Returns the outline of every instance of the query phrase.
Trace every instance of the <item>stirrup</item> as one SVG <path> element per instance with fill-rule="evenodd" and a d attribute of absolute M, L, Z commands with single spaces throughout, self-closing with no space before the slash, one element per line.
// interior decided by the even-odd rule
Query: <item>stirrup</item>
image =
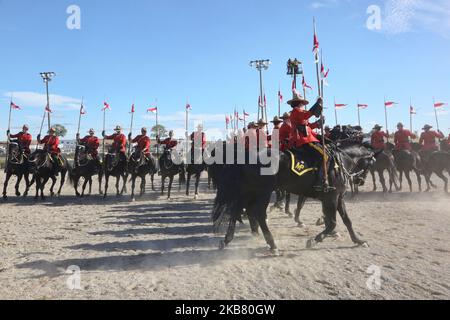
<path fill-rule="evenodd" d="M 328 183 L 323 183 L 320 185 L 313 186 L 313 189 L 318 192 L 328 193 L 336 190 L 336 188 L 328 185 Z"/>

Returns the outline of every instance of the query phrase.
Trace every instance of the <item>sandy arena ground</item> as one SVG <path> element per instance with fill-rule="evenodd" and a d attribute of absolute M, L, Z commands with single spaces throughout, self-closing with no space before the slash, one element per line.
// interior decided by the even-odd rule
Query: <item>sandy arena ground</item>
<path fill-rule="evenodd" d="M 408 193 L 404 192 L 386 196 L 369 192 L 370 184 L 358 199 L 348 201 L 348 208 L 356 230 L 370 244 L 370 248 L 354 248 L 340 219 L 338 229 L 342 237 L 338 239 L 331 239 L 311 250 L 306 249 L 306 241 L 324 229 L 314 225 L 322 210 L 317 202 L 308 202 L 302 219 L 308 228 L 298 228 L 292 219 L 277 211 L 271 212 L 269 223 L 281 252 L 281 257 L 269 255 L 263 238 L 252 238 L 247 225 L 239 228 L 236 240 L 224 251 L 218 251 L 220 237 L 211 233 L 210 211 L 214 195 L 203 184 L 201 198 L 196 201 L 176 191 L 171 202 L 153 192 L 132 204 L 127 196 L 119 199 L 112 195 L 106 201 L 95 195 L 86 199 L 76 199 L 69 183 L 64 187 L 63 196 L 42 202 L 13 197 L 12 183 L 9 189 L 10 201 L 0 203 L 0 299 L 7 299 L 450 299 L 450 199 L 440 188 L 430 194 Z M 70 275 L 66 273 L 67 268 L 75 265 L 81 269 L 81 290 L 70 290 L 67 284 Z M 366 272 L 370 267 L 381 270 L 381 288 L 368 288 L 367 283 L 372 274 Z M 0 180 L 3 184 L 4 174 L 0 173 Z"/>

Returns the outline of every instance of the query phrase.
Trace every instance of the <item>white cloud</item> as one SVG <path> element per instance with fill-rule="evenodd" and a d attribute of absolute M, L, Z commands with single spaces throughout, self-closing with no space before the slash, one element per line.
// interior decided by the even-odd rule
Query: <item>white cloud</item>
<path fill-rule="evenodd" d="M 382 29 L 385 32 L 391 34 L 399 34 L 423 29 L 437 33 L 447 38 L 450 38 L 450 1 L 446 0 L 436 0 L 432 1 L 428 0 L 386 0 Z"/>
<path fill-rule="evenodd" d="M 47 103 L 47 98 L 45 94 L 34 92 L 6 92 L 2 95 L 7 98 L 9 98 L 12 96 L 15 103 L 22 107 L 39 107 L 43 108 Z M 50 106 L 58 108 L 62 108 L 65 110 L 77 110 L 80 108 L 81 100 L 76 98 L 68 97 L 54 94 L 50 94 Z"/>

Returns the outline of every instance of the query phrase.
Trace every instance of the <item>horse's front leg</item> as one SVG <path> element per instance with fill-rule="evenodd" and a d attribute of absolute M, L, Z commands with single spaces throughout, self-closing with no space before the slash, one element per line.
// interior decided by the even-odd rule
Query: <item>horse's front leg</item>
<path fill-rule="evenodd" d="M 41 179 L 40 177 L 35 175 L 34 178 L 36 187 L 35 200 L 38 200 L 39 196 L 40 185 L 41 183 Z"/>
<path fill-rule="evenodd" d="M 141 176 L 141 183 L 140 190 L 141 188 L 140 197 L 141 197 L 145 194 L 146 180 L 145 174 L 142 178 Z"/>
<path fill-rule="evenodd" d="M 105 199 L 107 196 L 108 189 L 109 183 L 109 176 L 107 173 L 105 176 L 105 187 L 104 193 L 103 195 Z"/>
<path fill-rule="evenodd" d="M 90 178 L 85 178 L 85 180 L 83 184 L 81 197 L 83 198 L 85 194 L 85 192 L 87 185 L 89 182 Z"/>
<path fill-rule="evenodd" d="M 7 187 L 10 179 L 12 175 L 11 173 L 7 172 L 6 177 L 4 182 L 3 195 L 3 199 L 6 200 L 7 200 Z"/>
<path fill-rule="evenodd" d="M 103 195 L 102 185 L 103 179 L 103 174 L 101 170 L 98 175 L 99 187 L 99 194 L 102 195 Z"/>
<path fill-rule="evenodd" d="M 154 184 L 154 174 L 151 174 L 151 181 L 152 191 L 156 191 Z"/>
<path fill-rule="evenodd" d="M 29 191 L 31 184 L 30 182 L 28 173 L 25 173 L 24 175 L 24 179 L 26 183 L 26 188 L 24 193 L 23 196 L 24 197 L 28 196 Z"/>
<path fill-rule="evenodd" d="M 50 194 L 52 198 L 55 194 L 54 193 L 54 188 L 56 184 L 57 180 L 55 176 L 53 176 L 51 177 L 52 183 L 50 190 Z M 47 177 L 47 180 L 44 185 L 47 183 L 48 179 Z"/>
<path fill-rule="evenodd" d="M 170 179 L 168 189 L 168 200 L 172 199 L 171 198 L 171 191 L 173 183 L 174 178 L 173 174 L 171 177 L 170 175 Z"/>
<path fill-rule="evenodd" d="M 117 176 L 116 177 L 116 185 L 115 183 L 116 190 L 116 194 L 118 198 L 120 195 L 120 189 L 119 191 L 120 183 L 120 175 L 119 175 Z"/>
<path fill-rule="evenodd" d="M 135 197 L 135 188 L 136 176 L 137 175 L 133 174 L 131 180 L 132 180 L 131 187 L 131 201 L 135 201 L 136 200 Z"/>
<path fill-rule="evenodd" d="M 297 207 L 295 213 L 295 221 L 298 225 L 298 226 L 302 228 L 306 226 L 305 225 L 300 219 L 300 215 L 303 208 L 306 202 L 307 198 L 303 196 L 299 196 L 298 199 Z"/>
<path fill-rule="evenodd" d="M 186 187 L 186 196 L 189 196 L 190 194 L 190 190 L 188 189 L 190 189 L 191 173 L 189 173 L 187 174 Z"/>
<path fill-rule="evenodd" d="M 91 196 L 92 194 L 92 190 L 93 180 L 91 175 L 89 178 L 89 191 L 88 196 Z"/>
<path fill-rule="evenodd" d="M 23 174 L 19 174 L 17 177 L 17 179 L 15 187 L 15 193 L 17 197 L 20 197 L 21 195 L 20 190 L 19 192 L 20 184 L 21 180 L 22 182 Z"/>
<path fill-rule="evenodd" d="M 123 182 L 123 186 L 121 191 L 121 195 L 122 195 L 125 193 L 126 195 L 127 191 L 127 186 L 126 186 L 128 178 L 128 174 L 123 174 L 122 176 Z"/>
<path fill-rule="evenodd" d="M 68 170 L 63 170 L 61 173 L 61 177 L 60 186 L 58 191 L 57 196 L 60 196 L 62 191 L 63 185 L 64 187 L 67 171 Z"/>
<path fill-rule="evenodd" d="M 42 180 L 44 181 L 41 181 L 41 199 L 44 200 L 46 199 L 44 194 L 44 190 L 47 183 L 50 178 L 48 177 L 47 177 Z M 51 178 L 55 180 L 53 183 L 53 186 L 56 182 L 56 178 L 54 177 Z"/>

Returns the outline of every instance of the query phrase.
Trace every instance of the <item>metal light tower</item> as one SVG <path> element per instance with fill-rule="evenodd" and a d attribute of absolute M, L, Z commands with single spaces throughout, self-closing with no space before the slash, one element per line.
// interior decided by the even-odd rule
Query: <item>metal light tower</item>
<path fill-rule="evenodd" d="M 47 102 L 46 111 L 48 107 L 49 110 L 50 108 L 49 93 L 49 89 L 48 84 L 52 79 L 52 78 L 56 76 L 57 75 L 53 72 L 42 72 L 40 74 L 46 86 L 46 90 Z M 47 110 L 48 120 L 48 130 L 50 130 L 51 126 L 50 116 L 50 112 L 48 111 Z"/>
<path fill-rule="evenodd" d="M 297 59 L 291 60 L 293 59 L 289 59 L 287 63 L 287 75 L 293 76 L 294 80 L 293 79 L 295 88 L 297 88 L 297 75 L 302 75 L 303 73 L 302 62 Z M 306 99 L 305 89 L 304 91 L 304 96 Z"/>
<path fill-rule="evenodd" d="M 257 67 L 255 68 L 259 71 L 260 79 L 260 102 L 261 102 L 258 108 L 258 120 L 262 119 L 266 122 L 268 122 L 267 111 L 263 101 L 264 97 L 263 92 L 263 87 L 262 70 L 268 70 L 269 66 L 271 65 L 271 61 L 269 60 L 256 60 L 250 62 L 250 67 Z"/>

